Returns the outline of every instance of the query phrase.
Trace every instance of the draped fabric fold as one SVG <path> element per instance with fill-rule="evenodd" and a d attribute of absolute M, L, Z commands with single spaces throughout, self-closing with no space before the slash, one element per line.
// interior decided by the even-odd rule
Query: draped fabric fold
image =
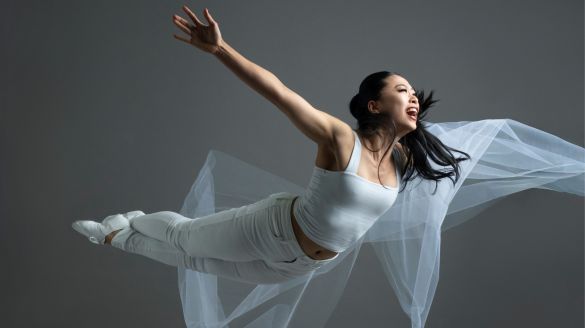
<path fill-rule="evenodd" d="M 402 309 L 409 317 L 413 328 L 424 327 L 438 283 L 439 271 L 441 233 L 474 217 L 506 196 L 527 189 L 536 188 L 584 196 L 585 150 L 556 136 L 510 119 L 488 119 L 490 120 L 434 123 L 424 122 L 428 129 L 446 145 L 469 154 L 472 159 L 461 162 L 461 178 L 454 184 L 449 178 L 437 182 L 415 177 L 398 196 L 395 202 L 357 242 L 331 262 L 308 275 L 279 284 L 251 285 L 183 268 L 178 269 L 179 287 L 185 321 L 188 327 L 323 327 L 339 301 L 363 243 L 371 244 L 386 276 L 398 299 Z M 285 191 L 302 195 L 304 188 L 257 167 L 217 150 L 211 150 L 180 210 L 181 215 L 193 218 L 252 203 L 274 193 Z"/>

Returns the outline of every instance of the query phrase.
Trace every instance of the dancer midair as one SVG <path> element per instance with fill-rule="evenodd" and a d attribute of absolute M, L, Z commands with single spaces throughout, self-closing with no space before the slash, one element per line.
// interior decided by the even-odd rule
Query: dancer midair
<path fill-rule="evenodd" d="M 255 203 L 193 219 L 168 211 L 146 214 L 138 210 L 109 216 L 100 223 L 87 220 L 74 221 L 73 228 L 97 244 L 111 244 L 126 251 L 141 254 L 161 262 L 251 283 L 274 283 L 305 274 L 334 259 L 364 234 L 377 218 L 392 206 L 400 189 L 408 180 L 399 176 L 410 168 L 410 174 L 416 169 L 427 178 L 437 180 L 457 173 L 457 161 L 444 145 L 417 123 L 431 103 L 430 96 L 421 107 L 422 93 L 418 93 L 407 79 L 398 74 L 385 71 L 374 73 L 365 78 L 350 104 L 351 113 L 357 118 L 358 128 L 354 130 L 342 120 L 314 107 L 280 81 L 275 75 L 245 58 L 230 46 L 222 37 L 218 24 L 206 8 L 203 13 L 209 25 L 204 25 L 191 10 L 184 5 L 184 10 L 190 21 L 174 14 L 172 22 L 189 37 L 173 35 L 177 39 L 216 57 L 249 86 L 280 109 L 300 131 L 318 146 L 313 176 L 305 194 L 300 196 L 285 192 L 273 194 Z M 415 157 L 432 152 L 438 160 L 454 168 L 449 174 L 433 170 L 425 163 L 415 163 Z M 412 149 L 401 145 L 401 139 L 417 130 L 422 130 L 411 138 Z M 426 144 L 423 148 L 415 141 L 425 137 Z"/>
<path fill-rule="evenodd" d="M 535 187 L 584 196 L 585 150 L 553 135 L 510 119 L 432 123 L 423 119 L 436 100 L 411 84 L 402 74 L 386 71 L 375 72 L 365 77 L 349 104 L 350 113 L 356 120 L 356 128 L 312 105 L 285 85 L 273 74 L 242 56 L 223 39 L 218 24 L 207 9 L 202 12 L 208 24 L 203 24 L 191 10 L 183 6 L 187 19 L 173 14 L 173 23 L 185 34 L 174 38 L 215 57 L 250 87 L 276 106 L 299 131 L 318 146 L 312 176 L 305 190 L 267 172 L 217 151 L 211 150 L 180 212 L 164 211 L 147 214 L 135 211 L 111 215 L 99 222 L 85 220 L 75 221 L 72 227 L 96 244 L 109 244 L 124 251 L 141 255 L 178 268 L 180 293 L 186 322 L 189 327 L 223 327 L 272 299 L 278 305 L 268 306 L 245 327 L 323 327 L 347 281 L 362 243 L 370 243 L 401 306 L 415 328 L 424 327 L 438 282 L 440 256 L 441 232 L 465 221 L 507 195 Z M 220 289 L 215 276 L 259 285 L 228 313 L 225 305 L 235 305 L 238 297 L 249 292 L 247 284 L 230 284 L 227 290 Z M 323 273 L 326 279 L 312 279 Z"/>

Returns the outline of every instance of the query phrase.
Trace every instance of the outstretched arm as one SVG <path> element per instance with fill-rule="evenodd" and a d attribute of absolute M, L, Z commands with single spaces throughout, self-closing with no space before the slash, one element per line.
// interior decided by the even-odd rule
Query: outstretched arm
<path fill-rule="evenodd" d="M 331 115 L 315 108 L 299 95 L 287 87 L 272 73 L 247 59 L 230 46 L 221 36 L 218 23 L 212 18 L 208 10 L 204 9 L 204 14 L 210 26 L 203 25 L 191 11 L 185 5 L 183 8 L 195 25 L 176 15 L 174 17 L 174 23 L 192 38 L 188 39 L 175 35 L 175 38 L 193 45 L 206 52 L 211 53 L 248 85 L 272 103 L 284 113 L 302 133 L 318 144 L 332 145 L 336 132 L 344 128 L 347 124 Z"/>

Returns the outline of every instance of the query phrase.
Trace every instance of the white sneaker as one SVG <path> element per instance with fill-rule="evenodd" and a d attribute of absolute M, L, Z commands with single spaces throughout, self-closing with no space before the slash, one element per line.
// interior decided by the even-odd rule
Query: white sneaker
<path fill-rule="evenodd" d="M 114 214 L 116 215 L 111 215 L 105 218 L 101 223 L 89 220 L 78 220 L 72 223 L 72 228 L 88 238 L 93 243 L 103 245 L 105 242 L 105 237 L 112 232 L 129 226 L 129 222 L 124 214 Z"/>

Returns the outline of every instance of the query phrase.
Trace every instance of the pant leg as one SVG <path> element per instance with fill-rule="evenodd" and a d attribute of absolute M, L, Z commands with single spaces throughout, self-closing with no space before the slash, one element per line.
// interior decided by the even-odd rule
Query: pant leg
<path fill-rule="evenodd" d="M 112 246 L 131 253 L 138 254 L 168 265 L 190 269 L 196 271 L 215 275 L 237 281 L 255 284 L 267 284 L 278 283 L 291 278 L 271 267 L 264 260 L 256 260 L 245 262 L 235 262 L 212 258 L 193 257 L 179 251 L 174 247 L 165 242 L 149 237 L 129 227 L 127 227 L 116 234 L 111 242 Z"/>
<path fill-rule="evenodd" d="M 280 246 L 272 234 L 269 226 L 275 216 L 280 215 L 276 198 L 269 197 L 252 204 L 193 219 L 187 218 L 177 213 L 169 211 L 164 211 L 133 218 L 131 222 L 132 228 L 147 236 L 169 244 L 177 251 L 184 253 L 189 256 L 199 258 L 214 258 L 234 262 L 246 262 L 260 259 L 270 261 L 288 260 L 291 255 L 283 253 Z"/>

